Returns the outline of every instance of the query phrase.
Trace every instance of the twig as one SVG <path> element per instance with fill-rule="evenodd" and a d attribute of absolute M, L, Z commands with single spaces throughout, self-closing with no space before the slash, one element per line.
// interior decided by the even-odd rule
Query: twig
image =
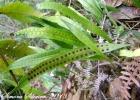
<path fill-rule="evenodd" d="M 125 27 L 125 29 L 129 30 L 129 28 L 127 26 L 116 19 L 114 20 L 120 24 Z"/>
<path fill-rule="evenodd" d="M 139 22 L 133 26 L 130 30 L 131 30 L 136 27 L 136 26 L 140 24 L 140 22 Z"/>
<path fill-rule="evenodd" d="M 46 94 L 50 93 L 50 91 L 57 85 L 53 85 L 47 92 Z"/>
<path fill-rule="evenodd" d="M 68 2 L 68 6 L 71 6 L 72 1 L 70 0 Z"/>
<path fill-rule="evenodd" d="M 97 63 L 98 71 L 98 77 L 100 74 L 100 70 L 99 63 L 99 59 L 98 61 L 98 65 Z"/>
<path fill-rule="evenodd" d="M 107 99 L 101 90 L 102 97 L 103 95 L 104 100 L 108 100 Z"/>
<path fill-rule="evenodd" d="M 92 70 L 98 67 L 98 66 L 109 65 L 111 64 L 108 62 L 103 62 L 105 63 L 101 63 L 95 66 Z M 112 62 L 112 63 L 120 66 L 123 67 L 120 63 L 116 62 Z"/>
<path fill-rule="evenodd" d="M 8 28 L 12 30 L 14 29 L 14 28 L 3 23 L 0 23 L 1 26 Z"/>
<path fill-rule="evenodd" d="M 106 19 L 107 16 L 105 15 L 103 19 L 101 28 L 103 31 L 105 23 Z"/>
<path fill-rule="evenodd" d="M 2 94 L 3 97 L 4 95 L 7 94 L 6 90 L 5 90 L 1 84 L 0 83 L 0 88 L 4 93 L 4 94 L 0 93 L 0 96 Z M 4 100 L 10 100 L 8 98 Z M 1 99 L 3 100 L 4 98 Z M 1 92 L 1 91 L 0 90 L 0 92 Z"/>
<path fill-rule="evenodd" d="M 0 55 L 6 66 L 8 67 L 9 65 L 5 57 L 1 51 L 0 50 Z M 12 71 L 13 70 L 9 70 L 9 72 L 17 85 L 18 85 L 18 82 L 15 76 Z M 24 95 L 22 90 L 19 90 L 20 95 L 21 95 L 23 100 L 24 100 Z"/>

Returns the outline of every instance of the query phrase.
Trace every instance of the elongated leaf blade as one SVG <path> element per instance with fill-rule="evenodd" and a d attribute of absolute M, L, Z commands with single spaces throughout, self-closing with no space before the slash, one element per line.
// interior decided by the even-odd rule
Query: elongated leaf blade
<path fill-rule="evenodd" d="M 59 29 L 48 26 L 44 27 L 40 27 L 42 28 L 38 27 L 31 27 L 18 31 L 17 34 L 28 34 L 26 35 L 30 38 L 43 38 L 43 39 L 47 38 L 61 41 L 71 44 L 78 46 L 83 46 L 84 44 L 77 39 L 70 31 L 66 30 Z"/>
<path fill-rule="evenodd" d="M 89 47 L 99 55 L 101 55 L 104 59 L 105 57 L 107 61 L 107 59 L 106 56 L 96 47 L 95 42 L 91 36 L 86 32 L 87 31 L 82 28 L 82 26 L 81 28 L 79 24 L 71 20 L 66 20 L 68 21 L 64 20 L 63 19 L 64 22 L 69 28 L 77 38 L 87 46 Z"/>
<path fill-rule="evenodd" d="M 140 32 L 136 31 L 137 30 L 132 30 L 132 33 L 136 39 L 137 38 L 140 42 Z"/>
<path fill-rule="evenodd" d="M 91 32 L 100 36 L 107 40 L 107 41 L 112 42 L 112 40 L 108 37 L 106 33 L 93 23 L 91 22 L 87 19 L 81 14 L 75 10 L 69 7 L 64 6 L 60 4 L 53 2 L 43 2 L 39 4 L 37 4 L 37 7 L 40 9 L 50 9 L 58 11 L 64 14 L 65 15 L 70 17 L 74 19 L 80 23 L 86 28 L 91 31 Z"/>
<path fill-rule="evenodd" d="M 48 96 L 50 95 L 46 94 L 43 92 L 35 88 L 28 85 L 27 85 L 21 89 L 23 90 L 23 91 L 27 93 L 29 93 L 30 91 L 30 93 L 39 95 L 44 96 L 42 95 L 47 96 Z M 16 83 L 15 82 L 8 79 L 3 80 L 7 83 L 12 84 L 10 85 L 16 86 Z"/>
<path fill-rule="evenodd" d="M 100 24 L 103 18 L 103 12 L 99 4 L 100 1 L 96 0 L 78 0 L 87 11 L 91 12 L 91 14 L 93 14 L 96 19 Z"/>
<path fill-rule="evenodd" d="M 140 48 L 137 49 L 133 51 L 129 50 L 125 50 L 125 49 L 120 51 L 120 56 L 132 57 L 136 57 L 140 56 Z"/>
<path fill-rule="evenodd" d="M 132 1 L 136 6 L 136 7 L 140 8 L 140 4 L 139 0 L 132 0 Z"/>
<path fill-rule="evenodd" d="M 48 25 L 55 28 L 61 29 L 65 29 L 65 30 L 67 29 L 63 27 L 56 23 L 43 18 L 39 18 L 35 16 L 29 16 L 29 18 L 33 19 L 40 24 L 44 26 L 48 26 Z"/>
<path fill-rule="evenodd" d="M 3 40 L 1 41 L 0 42 L 0 50 L 3 54 L 7 54 L 8 56 L 15 57 L 20 57 L 18 58 L 23 57 L 31 54 L 35 54 L 36 52 L 27 46 L 29 45 L 25 43 L 20 43 L 19 45 L 18 41 L 14 40 Z"/>
<path fill-rule="evenodd" d="M 9 66 L 7 70 L 17 69 L 18 68 L 22 68 L 28 66 L 34 66 L 44 61 L 57 55 L 60 53 L 62 53 L 70 49 L 56 49 L 54 50 L 49 50 L 45 52 L 37 54 L 30 55 L 19 59 L 17 60 Z"/>
<path fill-rule="evenodd" d="M 18 2 L 14 2 L 14 3 L 9 4 L 0 8 L 0 14 L 3 14 L 15 19 L 22 22 L 29 23 L 27 22 L 31 22 L 35 21 L 31 19 L 26 16 L 35 16 L 39 17 L 43 16 L 43 13 L 41 13 L 37 11 L 33 8 L 27 4 L 25 3 Z"/>
<path fill-rule="evenodd" d="M 63 53 L 61 53 L 52 58 L 46 60 L 40 63 L 33 68 L 26 74 L 23 76 L 19 82 L 18 86 L 14 88 L 11 92 L 11 93 L 18 89 L 22 88 L 23 87 L 33 80 L 34 79 L 43 74 L 49 71 L 53 70 L 53 69 L 63 65 L 69 63 L 73 61 L 85 59 L 85 58 L 90 57 L 96 55 L 96 53 L 89 48 L 87 47 L 79 47 L 77 48 L 71 49 Z M 130 44 L 96 44 L 96 45 L 99 49 L 105 53 L 105 52 L 109 52 L 123 47 L 130 46 Z"/>

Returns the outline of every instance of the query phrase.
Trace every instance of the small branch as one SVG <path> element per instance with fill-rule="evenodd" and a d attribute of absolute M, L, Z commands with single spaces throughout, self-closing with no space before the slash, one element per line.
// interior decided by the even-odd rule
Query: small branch
<path fill-rule="evenodd" d="M 50 91 L 57 85 L 53 85 L 47 92 L 46 94 L 50 93 Z"/>
<path fill-rule="evenodd" d="M 103 62 L 105 63 L 101 63 L 95 66 L 93 66 L 95 67 L 91 69 L 91 70 L 95 69 L 100 66 L 108 65 L 112 65 L 108 62 Z M 123 67 L 120 63 L 116 62 L 112 62 L 112 63 L 117 65 Z"/>
<path fill-rule="evenodd" d="M 67 6 L 71 6 L 72 1 L 70 0 L 67 1 Z"/>
<path fill-rule="evenodd" d="M 140 22 L 139 22 L 133 26 L 130 30 L 131 30 L 140 24 Z"/>
<path fill-rule="evenodd" d="M 3 94 L 0 92 L 0 96 L 2 94 L 3 96 L 8 93 L 6 91 L 5 89 L 2 85 L 1 83 L 0 86 L 1 91 L 5 92 Z M 8 100 L 8 98 L 6 99 Z M 2 98 L 2 100 L 3 100 L 3 99 Z"/>
<path fill-rule="evenodd" d="M 14 28 L 3 23 L 0 23 L 0 25 L 9 29 L 13 30 Z"/>
<path fill-rule="evenodd" d="M 6 66 L 8 67 L 9 65 L 5 57 L 1 51 L 0 50 L 0 55 Z M 17 85 L 18 85 L 18 82 L 15 76 L 12 71 L 13 70 L 9 70 L 9 72 Z M 24 95 L 22 90 L 19 90 L 20 95 L 21 95 L 23 100 L 24 100 Z"/>
<path fill-rule="evenodd" d="M 129 30 L 129 29 L 126 25 L 122 23 L 118 20 L 116 19 L 115 21 L 122 25 L 122 27 L 123 25 L 125 29 Z"/>

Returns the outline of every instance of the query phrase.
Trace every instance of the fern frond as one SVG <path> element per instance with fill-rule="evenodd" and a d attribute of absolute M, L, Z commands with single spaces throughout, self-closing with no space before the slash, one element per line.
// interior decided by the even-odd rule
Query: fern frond
<path fill-rule="evenodd" d="M 89 48 L 90 47 L 79 47 L 72 49 L 70 49 L 62 53 L 59 53 L 59 54 L 44 61 L 43 61 L 35 66 L 35 67 L 31 69 L 28 73 L 23 76 L 19 82 L 18 86 L 14 88 L 11 92 L 11 93 L 23 87 L 34 79 L 45 73 L 54 69 L 60 66 L 64 66 L 62 65 L 67 64 L 74 61 L 79 60 L 86 59 L 84 58 L 90 57 L 96 55 L 96 53 Z M 96 44 L 96 48 L 97 47 L 105 53 L 105 52 L 109 52 L 123 47 L 130 46 L 129 44 L 113 44 L 107 43 L 109 44 Z"/>
<path fill-rule="evenodd" d="M 87 63 L 85 69 L 83 69 L 83 73 L 84 77 L 87 77 L 85 78 L 89 79 L 91 75 L 91 72 L 90 72 L 92 68 L 92 65 L 90 61 L 85 62 Z"/>
<path fill-rule="evenodd" d="M 74 49 L 58 49 L 54 50 L 46 51 L 46 52 L 33 55 L 28 56 L 20 59 L 13 63 L 9 68 L 10 69 L 23 68 L 21 67 L 30 66 L 28 65 L 33 66 L 40 63 L 41 62 L 45 61 L 43 60 L 51 59 L 51 58 L 56 56 L 59 55 L 63 55 L 61 54 L 65 53 L 70 50 L 70 51 Z M 130 46 L 125 44 L 124 45 L 118 44 L 120 45 L 116 44 L 116 46 L 113 44 L 100 44 L 96 46 L 98 46 L 98 48 L 99 48 L 105 52 L 109 52 L 113 50 L 117 50 L 115 49 L 123 47 L 126 46 Z M 82 57 L 87 56 L 87 54 L 91 54 L 89 55 L 92 56 L 96 55 L 95 52 L 94 52 L 87 47 L 81 47 L 80 46 L 79 51 L 82 52 L 87 51 L 85 56 L 84 54 Z M 79 53 L 78 51 L 73 53 L 75 54 L 75 57 L 79 56 L 76 54 Z M 71 56 L 73 54 L 72 52 Z M 83 49 L 85 48 L 85 50 Z M 69 57 L 71 57 L 70 55 Z M 27 62 L 29 63 L 26 63 Z"/>
<path fill-rule="evenodd" d="M 114 78 L 116 79 L 112 79 L 114 80 L 110 82 L 109 91 L 109 95 L 113 98 L 110 100 L 124 100 L 122 99 L 121 98 L 121 91 L 120 87 L 122 84 L 121 83 L 121 79 L 119 78 Z"/>
<path fill-rule="evenodd" d="M 90 77 L 90 73 L 91 75 L 90 71 L 92 67 L 91 62 L 89 61 L 83 63 L 87 63 L 88 64 L 84 67 L 86 68 L 83 68 L 84 66 L 83 67 L 81 61 L 76 61 L 73 63 L 77 66 L 74 67 L 77 67 L 80 71 L 81 72 L 82 72 L 84 78 L 85 76 L 88 80 Z"/>
<path fill-rule="evenodd" d="M 72 44 L 78 46 L 83 46 L 84 44 L 77 39 L 70 31 L 66 30 L 59 29 L 48 26 L 40 28 L 38 27 L 31 27 L 18 31 L 17 34 L 25 34 L 30 38 L 40 38 L 44 39 L 47 38 L 61 41 L 65 42 L 69 44 Z"/>
<path fill-rule="evenodd" d="M 71 17 L 72 18 L 78 22 L 82 24 L 82 26 L 83 26 L 87 29 L 91 31 L 93 33 L 98 35 L 102 37 L 110 42 L 112 42 L 112 41 L 106 34 L 106 33 L 93 23 L 90 21 L 85 17 L 74 9 L 70 7 L 67 7 L 63 5 L 53 2 L 43 2 L 39 4 L 37 4 L 37 7 L 40 9 L 50 9 L 58 11 L 62 13 L 67 16 Z"/>
<path fill-rule="evenodd" d="M 98 77 L 95 81 L 94 88 L 94 95 L 96 95 L 100 89 L 101 82 L 104 82 L 108 77 L 109 76 L 103 73 L 101 73 L 101 75 L 100 73 Z"/>
<path fill-rule="evenodd" d="M 67 29 L 54 22 L 48 20 L 43 18 L 41 18 L 34 16 L 30 16 L 28 17 L 34 20 L 38 23 L 42 25 L 43 26 L 48 26 L 48 25 L 55 28 L 67 30 Z"/>
<path fill-rule="evenodd" d="M 40 39 L 44 41 L 43 42 L 47 44 L 53 48 L 61 48 L 59 47 L 63 48 L 67 48 L 69 49 L 73 48 L 73 45 L 60 41 L 52 39 Z"/>
<path fill-rule="evenodd" d="M 86 32 L 86 30 L 82 28 L 80 24 L 76 22 L 74 22 L 74 21 L 67 18 L 65 18 L 61 20 L 66 24 L 66 25 L 73 33 L 82 43 L 89 47 L 93 50 L 99 55 L 106 59 L 107 60 L 108 60 L 110 59 L 106 57 L 95 45 L 96 42 L 95 41 L 89 34 L 90 33 Z"/>
<path fill-rule="evenodd" d="M 138 82 L 136 78 L 138 77 L 138 79 L 140 75 L 139 72 L 140 72 L 139 68 L 140 66 L 138 65 L 140 64 L 135 61 L 133 61 L 129 64 L 131 65 L 127 65 L 129 66 L 122 68 L 126 71 L 121 71 L 121 73 L 125 76 L 121 76 L 120 78 L 125 79 L 126 79 L 126 80 L 128 83 L 131 81 L 137 85 L 139 87 L 140 87 L 140 83 Z M 129 78 L 126 78 L 127 77 Z M 131 84 L 129 84 L 129 85 L 130 85 Z"/>
<path fill-rule="evenodd" d="M 78 0 L 86 10 L 92 13 L 98 22 L 99 23 L 101 24 L 101 20 L 103 19 L 103 12 L 99 4 L 99 1 L 97 0 Z"/>
<path fill-rule="evenodd" d="M 8 67 L 8 70 L 17 69 L 18 68 L 22 68 L 28 66 L 34 66 L 39 63 L 53 57 L 59 54 L 60 53 L 66 52 L 66 51 L 70 49 L 56 49 L 54 50 L 49 50 L 45 52 L 37 54 L 30 55 L 19 59 L 17 60 L 12 64 Z"/>
<path fill-rule="evenodd" d="M 139 66 L 140 61 L 139 58 L 135 58 L 133 61 L 129 62 L 129 64 L 121 69 L 125 70 L 120 72 L 124 75 L 119 77 L 122 79 L 123 86 L 122 84 L 121 90 L 122 88 L 122 93 L 125 94 L 121 96 L 124 96 L 122 97 L 128 100 L 128 98 L 131 98 L 130 93 L 129 94 L 128 90 L 133 88 L 131 86 L 134 84 L 138 86 L 136 87 L 140 87 L 140 83 L 138 79 L 139 78 L 140 80 L 140 64 Z"/>
<path fill-rule="evenodd" d="M 7 5 L 0 8 L 0 14 L 4 14 L 10 17 L 20 21 L 22 22 L 29 23 L 27 22 L 32 22 L 34 21 L 26 16 L 35 16 L 39 17 L 43 16 L 43 13 L 38 12 L 33 8 L 27 4 L 25 3 L 17 2 L 13 2 L 15 3 L 11 3 Z"/>
<path fill-rule="evenodd" d="M 74 67 L 77 67 L 81 72 L 83 69 L 83 68 L 80 61 L 76 61 L 73 63 L 77 66 Z"/>

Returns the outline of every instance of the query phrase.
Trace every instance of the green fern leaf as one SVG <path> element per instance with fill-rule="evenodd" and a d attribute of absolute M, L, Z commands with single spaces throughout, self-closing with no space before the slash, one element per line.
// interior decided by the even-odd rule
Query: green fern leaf
<path fill-rule="evenodd" d="M 54 15 L 54 16 L 43 16 L 43 19 L 48 20 L 57 23 L 59 25 L 65 28 L 65 29 L 68 29 L 67 26 L 61 21 L 60 17 L 62 17 L 61 15 Z M 64 17 L 64 16 L 63 17 Z"/>
<path fill-rule="evenodd" d="M 66 17 L 63 21 L 69 28 L 77 38 L 87 46 L 91 48 L 93 50 L 99 55 L 101 55 L 104 59 L 105 57 L 107 61 L 108 58 L 96 47 L 95 43 L 96 42 L 92 40 L 94 39 L 85 31 L 87 30 L 85 30 L 81 27 L 79 26 L 81 25 L 67 18 L 66 20 Z"/>
<path fill-rule="evenodd" d="M 20 43 L 19 45 L 18 41 L 14 40 L 3 40 L 1 41 L 0 42 L 0 52 L 2 52 L 5 56 L 5 54 L 9 56 L 16 57 L 20 57 L 18 58 L 22 57 L 32 54 L 37 53 L 35 51 L 28 47 L 29 46 L 25 43 Z"/>
<path fill-rule="evenodd" d="M 17 34 L 28 34 L 26 35 L 30 38 L 43 38 L 43 39 L 47 38 L 61 41 L 71 44 L 78 46 L 83 46 L 84 44 L 77 39 L 70 31 L 66 30 L 59 29 L 48 26 L 42 28 L 36 27 L 31 27 L 18 31 Z"/>
<path fill-rule="evenodd" d="M 35 20 L 35 21 L 43 26 L 48 26 L 48 25 L 55 28 L 63 29 L 67 30 L 67 29 L 54 22 L 47 20 L 48 19 L 39 18 L 35 16 L 30 16 L 28 17 Z"/>
<path fill-rule="evenodd" d="M 90 57 L 95 55 L 97 54 L 90 49 L 91 48 L 85 47 L 80 47 L 72 49 L 65 51 L 67 52 L 60 53 L 57 55 L 40 63 L 30 70 L 28 73 L 23 76 L 19 82 L 18 86 L 13 89 L 10 93 L 14 92 L 14 91 L 19 89 L 25 86 L 34 79 L 43 74 L 49 71 L 53 70 L 53 69 L 63 65 L 69 63 L 73 61 L 85 59 L 85 58 Z M 130 46 L 130 44 L 96 44 L 96 45 L 101 51 L 105 53 L 105 52 L 109 52 L 123 47 Z"/>
<path fill-rule="evenodd" d="M 91 12 L 91 14 L 93 14 L 97 21 L 101 24 L 103 22 L 101 22 L 103 18 L 103 11 L 102 11 L 100 6 L 99 3 L 101 1 L 95 0 L 78 0 L 87 11 Z"/>
<path fill-rule="evenodd" d="M 70 49 L 73 48 L 73 45 L 65 43 L 65 42 L 60 41 L 52 39 L 51 40 L 49 39 L 40 39 L 44 41 L 44 43 L 45 43 L 49 45 L 50 45 L 51 48 L 56 48 L 54 49 L 59 48 L 66 48 Z"/>
<path fill-rule="evenodd" d="M 53 2 L 41 2 L 43 3 L 37 4 L 37 7 L 40 9 L 50 9 L 58 11 L 64 14 L 65 15 L 70 17 L 74 19 L 80 23 L 86 28 L 91 31 L 91 32 L 100 36 L 107 40 L 107 41 L 112 42 L 112 40 L 108 37 L 106 33 L 93 23 L 91 22 L 87 19 L 81 14 L 75 10 L 69 7 L 67 7 L 63 5 Z"/>
<path fill-rule="evenodd" d="M 0 73 L 4 72 L 5 71 L 7 67 L 5 63 L 1 57 L 0 58 Z M 9 58 L 10 57 L 5 57 L 6 61 L 7 59 L 8 64 L 10 64 L 14 62 L 14 60 Z"/>
<path fill-rule="evenodd" d="M 29 23 L 27 22 L 32 22 L 35 21 L 31 19 L 26 16 L 35 16 L 39 17 L 43 16 L 43 13 L 38 12 L 33 8 L 28 5 L 29 4 L 18 2 L 14 2 L 16 3 L 12 3 L 7 5 L 0 8 L 0 14 L 3 14 L 15 19 L 22 22 Z"/>
<path fill-rule="evenodd" d="M 49 50 L 47 51 L 42 53 L 30 55 L 19 59 L 17 60 L 9 66 L 7 70 L 10 70 L 24 67 L 29 66 L 34 66 L 38 64 L 38 63 L 42 63 L 41 62 L 51 58 L 59 54 L 60 53 L 66 52 L 66 51 L 70 49 L 61 49 L 63 48 L 59 49 Z"/>
<path fill-rule="evenodd" d="M 44 92 L 42 92 L 42 91 L 28 85 L 23 88 L 22 89 L 24 92 L 28 93 L 32 94 L 30 93 L 42 96 L 50 96 L 48 94 L 44 94 Z M 5 79 L 3 81 L 14 86 L 16 86 L 16 84 L 13 80 Z M 26 96 L 28 98 L 27 93 Z M 27 100 L 28 100 L 28 99 L 24 99 Z"/>

